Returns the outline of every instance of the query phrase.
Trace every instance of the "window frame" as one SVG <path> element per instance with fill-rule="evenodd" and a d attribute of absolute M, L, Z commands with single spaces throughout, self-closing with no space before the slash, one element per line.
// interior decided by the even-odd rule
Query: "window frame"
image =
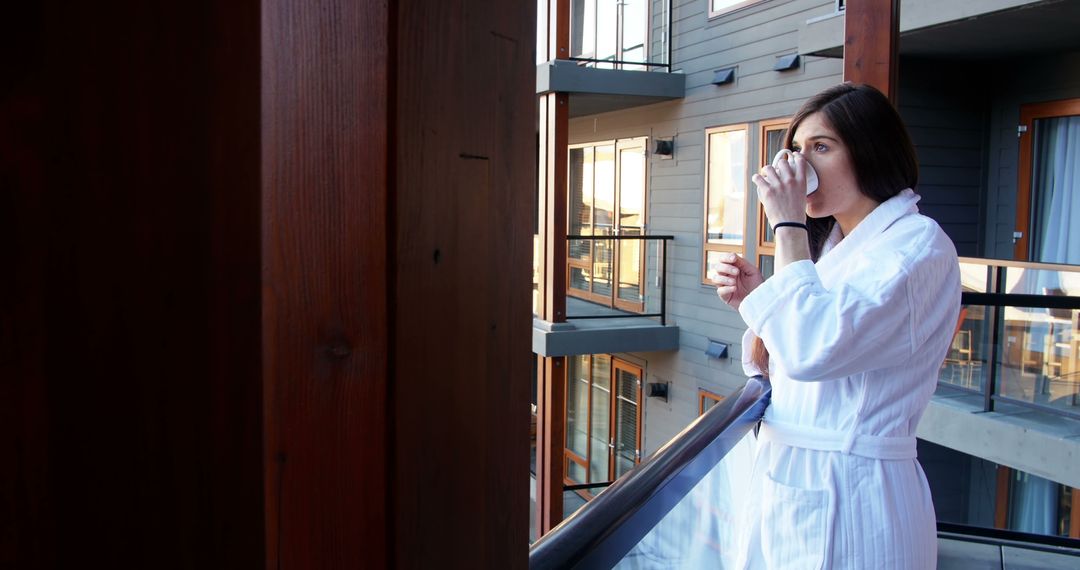
<path fill-rule="evenodd" d="M 619 223 L 619 215 L 622 203 L 622 181 L 621 177 L 622 151 L 640 149 L 643 157 L 641 221 L 640 229 L 643 235 L 647 234 L 649 210 L 649 181 L 650 172 L 648 148 L 650 137 L 646 135 L 571 144 L 567 146 L 568 157 L 571 150 L 593 148 L 593 177 L 592 186 L 593 204 L 595 204 L 596 189 L 595 182 L 595 157 L 597 148 L 610 145 L 613 150 L 613 216 L 614 222 L 612 230 L 616 234 L 623 228 Z M 620 248 L 618 242 L 612 241 L 613 256 L 611 264 L 612 284 L 612 292 L 607 295 L 575 288 L 570 286 L 573 269 L 588 269 L 591 274 L 594 260 L 592 246 L 587 260 L 581 260 L 570 257 L 569 246 L 566 261 L 566 286 L 567 295 L 621 310 L 640 313 L 644 312 L 646 279 L 647 273 L 645 241 L 641 242 L 639 264 L 643 271 L 639 276 L 639 290 L 641 302 L 627 301 L 619 298 L 617 286 L 619 256 L 613 253 Z M 571 227 L 572 204 L 570 204 L 570 185 L 568 179 L 567 194 L 567 229 Z M 590 232 L 595 232 L 595 218 L 590 223 Z M 595 216 L 595 206 L 590 208 Z"/>
<path fill-rule="evenodd" d="M 616 423 L 617 389 L 617 370 L 621 368 L 636 374 L 639 382 L 636 388 L 637 399 L 635 440 L 636 444 L 635 465 L 640 464 L 643 456 L 642 447 L 644 437 L 645 371 L 644 367 L 607 353 L 568 356 L 567 366 L 569 371 L 569 359 L 583 357 L 588 370 L 588 386 L 586 398 L 586 408 L 588 412 L 586 428 L 586 456 L 584 457 L 572 450 L 563 441 L 564 474 L 563 481 L 564 485 L 582 484 L 569 478 L 569 467 L 571 462 L 575 463 L 585 470 L 585 484 L 602 483 L 606 481 L 591 481 L 592 403 L 594 381 L 594 357 L 605 356 L 609 359 L 608 370 L 610 382 L 610 394 L 608 414 L 609 433 L 614 433 Z M 609 476 L 615 472 L 615 453 L 609 453 L 607 460 L 607 472 Z M 571 402 L 567 401 L 564 408 L 562 421 L 565 433 L 568 425 L 568 419 Z M 576 493 L 587 501 L 595 496 L 591 489 L 577 489 Z M 566 377 L 565 393 L 569 395 L 569 384 L 572 376 L 568 373 Z"/>
<path fill-rule="evenodd" d="M 705 414 L 705 400 L 711 400 L 717 404 L 723 401 L 725 397 L 703 388 L 699 388 L 698 393 L 698 416 Z"/>
<path fill-rule="evenodd" d="M 772 256 L 775 260 L 775 242 L 766 240 L 767 221 L 763 206 L 755 197 L 757 217 L 755 261 L 755 267 L 762 268 L 761 260 L 762 256 Z M 759 156 L 758 165 L 759 169 L 770 163 L 771 159 L 767 152 L 768 140 L 767 134 L 771 131 L 786 130 L 791 120 L 791 116 L 760 121 L 758 125 L 758 131 L 759 145 L 758 150 Z"/>
<path fill-rule="evenodd" d="M 748 210 L 749 181 L 751 174 L 749 170 L 750 165 L 751 131 L 751 123 L 740 123 L 706 128 L 704 136 L 704 178 L 703 182 L 704 194 L 702 225 L 702 252 L 700 281 L 702 285 L 715 286 L 712 282 L 707 279 L 708 265 L 708 253 L 713 252 L 732 252 L 745 256 L 747 247 Z M 709 223 L 710 171 L 711 135 L 717 133 L 732 132 L 743 130 L 746 142 L 744 150 L 744 162 L 747 171 L 744 173 L 746 192 L 744 192 L 744 202 L 742 206 L 743 228 L 741 244 L 737 246 L 725 244 L 710 244 L 708 236 Z"/>
<path fill-rule="evenodd" d="M 763 2 L 765 0 L 744 0 L 718 10 L 713 10 L 713 0 L 706 0 L 707 4 L 707 19 L 711 19 L 740 10 L 749 6 Z"/>

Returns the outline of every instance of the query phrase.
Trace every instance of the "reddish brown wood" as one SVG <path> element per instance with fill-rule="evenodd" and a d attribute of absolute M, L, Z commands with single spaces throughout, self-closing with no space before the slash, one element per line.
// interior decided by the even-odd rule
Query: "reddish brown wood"
<path fill-rule="evenodd" d="M 1007 527 L 1009 510 L 1010 486 L 1011 479 L 1013 475 L 1013 469 L 999 465 L 996 471 L 995 511 L 994 528 L 1004 529 Z"/>
<path fill-rule="evenodd" d="M 1070 491 L 1071 500 L 1070 511 L 1069 538 L 1080 539 L 1080 490 L 1073 488 Z"/>
<path fill-rule="evenodd" d="M 1027 128 L 1019 133 L 1019 147 L 1017 188 L 1016 231 L 1022 233 L 1014 246 L 1014 260 L 1030 260 L 1029 252 L 1032 192 L 1033 137 L 1036 120 L 1054 117 L 1080 115 L 1080 98 L 1021 105 L 1020 125 Z"/>
<path fill-rule="evenodd" d="M 527 564 L 530 389 L 532 210 L 536 176 L 535 101 L 535 2 L 494 0 L 454 3 L 433 1 L 398 3 L 394 67 L 393 202 L 391 311 L 392 329 L 390 405 L 393 415 L 390 464 L 394 567 L 439 568 L 449 564 L 480 568 L 525 568 Z"/>
<path fill-rule="evenodd" d="M 258 229 L 259 157 L 259 2 L 117 2 L 102 6 L 49 2 L 18 5 L 2 19 L 4 46 L 5 89 L 0 92 L 0 218 L 5 265 L 0 358 L 0 439 L 6 459 L 0 485 L 4 507 L 0 568 L 107 566 L 111 567 L 258 567 L 264 563 L 262 519 Z"/>
<path fill-rule="evenodd" d="M 268 567 L 382 567 L 393 564 L 393 529 L 389 505 L 398 489 L 392 477 L 394 418 L 389 392 L 394 379 L 392 334 L 394 225 L 389 197 L 395 187 L 388 168 L 396 134 L 391 131 L 394 90 L 393 12 L 383 4 L 325 0 L 302 4 L 275 0 L 263 3 L 263 256 L 264 388 Z"/>
<path fill-rule="evenodd" d="M 537 462 L 537 509 L 540 523 L 537 527 L 538 534 L 542 536 L 561 522 L 563 518 L 563 484 L 565 477 L 564 455 L 566 435 L 566 389 L 568 361 L 566 357 L 543 358 L 545 366 L 545 382 L 541 389 L 541 409 L 537 412 L 541 420 Z"/>
<path fill-rule="evenodd" d="M 898 55 L 900 0 L 854 0 L 846 4 L 845 27 L 844 63 L 843 81 L 872 85 L 887 95 L 894 105 L 897 101 Z"/>

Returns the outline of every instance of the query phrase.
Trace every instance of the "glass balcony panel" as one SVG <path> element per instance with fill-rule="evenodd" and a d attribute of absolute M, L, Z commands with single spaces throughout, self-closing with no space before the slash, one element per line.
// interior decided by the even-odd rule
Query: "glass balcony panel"
<path fill-rule="evenodd" d="M 1080 413 L 1078 390 L 1080 386 L 1080 343 L 1078 311 L 1074 309 L 1032 307 L 1005 307 L 1003 311 L 1004 331 L 998 395 L 1017 400 Z M 1005 267 L 1004 292 L 1014 294 L 1040 295 L 1049 297 L 1080 296 L 1080 272 L 1053 268 Z"/>
<path fill-rule="evenodd" d="M 571 57 L 591 59 L 595 57 L 596 49 L 596 0 L 571 0 Z"/>
<path fill-rule="evenodd" d="M 643 256 L 643 242 L 635 240 L 621 240 L 616 242 L 619 253 L 619 268 L 618 299 L 638 303 L 643 302 L 643 293 L 641 279 L 642 273 L 641 269 Z M 627 230 L 622 232 L 622 235 L 639 235 L 639 230 Z"/>
<path fill-rule="evenodd" d="M 977 292 L 986 293 L 991 292 L 990 287 L 990 274 L 992 267 L 985 263 L 981 263 L 969 261 L 960 261 L 960 270 L 962 290 L 966 292 Z"/>
<path fill-rule="evenodd" d="M 956 332 L 939 374 L 939 381 L 945 384 L 971 390 L 982 391 L 988 375 L 991 349 L 991 337 L 992 321 L 995 311 L 994 307 L 976 306 L 963 306 L 958 320 Z"/>
<path fill-rule="evenodd" d="M 600 0 L 595 2 L 596 18 L 597 25 L 596 30 L 596 53 L 594 57 L 602 62 L 595 63 L 597 68 L 612 69 L 616 67 L 613 63 L 601 63 L 605 61 L 613 61 L 617 59 L 618 49 L 618 2 L 607 0 Z"/>
<path fill-rule="evenodd" d="M 648 568 L 657 560 L 663 560 L 667 568 L 734 568 L 736 562 L 738 533 L 731 530 L 738 528 L 750 479 L 750 471 L 753 465 L 754 441 L 752 436 L 748 436 L 739 443 L 719 462 L 678 502 L 672 510 L 637 543 L 614 568 L 621 569 Z"/>
<path fill-rule="evenodd" d="M 1004 307 L 1004 335 L 998 384 L 998 396 L 1045 406 L 1073 413 L 1080 413 L 1080 365 L 1076 354 L 1080 351 L 1080 337 L 1077 333 L 1077 325 L 1080 314 L 1079 310 Z"/>

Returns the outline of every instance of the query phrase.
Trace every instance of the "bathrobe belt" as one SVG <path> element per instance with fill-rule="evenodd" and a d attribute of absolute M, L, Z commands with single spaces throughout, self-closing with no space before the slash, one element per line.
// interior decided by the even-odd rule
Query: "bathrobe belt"
<path fill-rule="evenodd" d="M 800 426 L 771 421 L 762 421 L 758 434 L 759 441 L 771 441 L 792 447 L 824 451 L 833 451 L 882 460 L 898 460 L 913 459 L 917 457 L 915 436 L 892 437 L 857 434 L 806 426 Z"/>

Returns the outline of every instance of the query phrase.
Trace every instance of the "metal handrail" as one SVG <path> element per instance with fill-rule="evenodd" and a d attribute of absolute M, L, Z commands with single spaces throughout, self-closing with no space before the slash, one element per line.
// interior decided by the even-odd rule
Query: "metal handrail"
<path fill-rule="evenodd" d="M 533 570 L 584 568 L 611 568 L 621 559 L 684 497 L 720 462 L 731 449 L 757 425 L 769 403 L 772 387 L 765 378 L 755 376 L 728 398 L 714 406 L 649 458 L 616 481 L 608 488 L 532 545 L 529 556 L 529 567 Z"/>
<path fill-rule="evenodd" d="M 664 11 L 661 17 L 664 19 L 662 36 L 663 44 L 663 55 L 667 58 L 663 64 L 649 61 L 640 61 L 620 60 L 612 58 L 594 58 L 575 56 L 567 58 L 571 61 L 599 64 L 611 64 L 615 66 L 640 65 L 650 68 L 660 67 L 670 72 L 672 67 L 672 43 L 671 0 L 667 0 Z M 615 19 L 616 35 L 620 43 L 623 36 L 622 31 L 619 27 L 623 19 L 621 9 Z M 646 36 L 645 43 L 621 47 L 623 52 L 640 47 L 646 47 L 646 52 L 650 38 Z M 647 18 L 653 17 L 651 1 L 646 9 Z M 600 26 L 599 17 L 594 20 L 594 26 Z M 571 34 L 573 34 L 575 23 L 571 22 Z M 651 21 L 648 28 L 652 29 Z M 597 35 L 594 30 L 594 38 Z M 594 0 L 593 5 L 597 5 Z"/>

